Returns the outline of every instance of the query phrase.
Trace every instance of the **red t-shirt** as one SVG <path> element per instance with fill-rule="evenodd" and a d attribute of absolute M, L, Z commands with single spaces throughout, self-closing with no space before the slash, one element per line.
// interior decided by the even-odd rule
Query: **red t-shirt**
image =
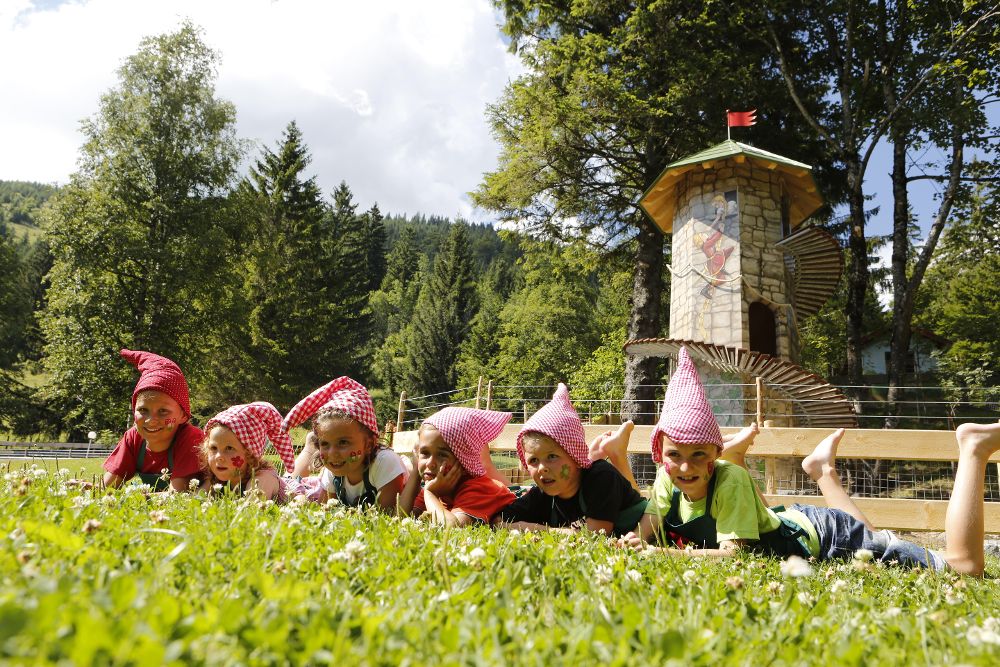
<path fill-rule="evenodd" d="M 457 487 L 453 496 L 438 496 L 445 508 L 453 512 L 461 512 L 481 521 L 489 523 L 492 516 L 515 500 L 515 495 L 502 483 L 486 476 L 465 478 Z M 419 514 L 426 510 L 424 499 L 424 492 L 422 488 L 415 498 L 413 508 L 415 514 Z"/>
<path fill-rule="evenodd" d="M 185 423 L 178 428 L 172 443 L 173 455 L 173 468 L 171 472 L 171 479 L 192 477 L 199 474 L 201 467 L 197 450 L 205 435 L 198 427 Z M 144 440 L 134 426 L 127 431 L 104 463 L 104 470 L 127 480 L 135 475 L 138 452 Z M 168 467 L 168 451 L 154 452 L 147 447 L 141 472 L 146 473 L 158 473 L 163 469 Z"/>

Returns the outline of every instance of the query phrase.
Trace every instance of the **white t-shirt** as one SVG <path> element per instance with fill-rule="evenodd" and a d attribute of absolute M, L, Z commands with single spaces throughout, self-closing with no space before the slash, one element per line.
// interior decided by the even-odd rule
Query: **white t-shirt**
<path fill-rule="evenodd" d="M 404 475 L 404 484 L 406 480 L 406 471 L 398 455 L 390 449 L 380 449 L 369 468 L 369 480 L 376 490 L 385 485 L 400 475 Z M 351 484 L 345 476 L 342 480 L 348 502 L 353 503 L 364 493 L 365 489 L 363 479 L 356 484 Z M 334 475 L 325 467 L 320 474 L 320 484 L 331 496 L 335 496 Z"/>

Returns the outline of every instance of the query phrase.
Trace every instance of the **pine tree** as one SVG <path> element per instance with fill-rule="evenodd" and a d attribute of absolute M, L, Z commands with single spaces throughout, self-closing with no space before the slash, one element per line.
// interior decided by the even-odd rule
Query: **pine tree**
<path fill-rule="evenodd" d="M 364 217 L 364 226 L 367 252 L 368 291 L 373 292 L 379 289 L 385 277 L 387 268 L 386 247 L 386 232 L 382 215 L 376 202 Z"/>
<path fill-rule="evenodd" d="M 475 287 L 469 254 L 468 233 L 465 223 L 456 223 L 452 227 L 443 248 L 439 250 L 430 279 L 423 286 L 417 301 L 412 323 L 406 334 L 407 366 L 406 371 L 407 391 L 412 395 L 452 391 L 456 388 L 457 374 L 456 362 L 459 348 L 467 333 L 470 322 L 475 312 Z"/>
<path fill-rule="evenodd" d="M 251 205 L 256 210 L 250 244 L 251 257 L 246 266 L 246 292 L 249 304 L 248 325 L 250 355 L 256 367 L 249 373 L 260 378 L 256 393 L 280 405 L 288 405 L 324 381 L 331 369 L 322 369 L 329 356 L 322 334 L 336 336 L 328 327 L 336 325 L 337 309 L 325 296 L 336 287 L 332 271 L 325 272 L 316 267 L 331 267 L 336 255 L 324 234 L 325 205 L 314 177 L 303 176 L 311 160 L 297 124 L 292 120 L 285 130 L 276 151 L 266 149 L 251 171 L 247 184 Z"/>

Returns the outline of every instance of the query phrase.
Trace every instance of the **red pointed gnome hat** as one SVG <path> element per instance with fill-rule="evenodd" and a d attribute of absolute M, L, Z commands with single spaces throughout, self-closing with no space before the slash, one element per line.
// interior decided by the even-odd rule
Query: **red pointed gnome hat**
<path fill-rule="evenodd" d="M 522 466 L 526 468 L 522 439 L 527 432 L 539 432 L 551 438 L 564 449 L 569 456 L 582 468 L 589 468 L 592 463 L 581 420 L 571 403 L 568 390 L 565 384 L 559 383 L 552 400 L 531 416 L 521 429 L 517 437 L 517 450 Z"/>
<path fill-rule="evenodd" d="M 722 436 L 714 414 L 706 397 L 698 372 L 687 351 L 686 347 L 682 347 L 678 355 L 678 365 L 668 385 L 660 418 L 651 436 L 651 443 L 653 458 L 657 463 L 662 463 L 662 453 L 657 445 L 662 433 L 672 441 L 681 444 L 713 444 L 722 449 Z"/>
<path fill-rule="evenodd" d="M 447 407 L 426 418 L 423 423 L 434 426 L 438 431 L 466 473 L 473 477 L 481 477 L 486 474 L 482 460 L 482 453 L 495 438 L 502 432 L 503 428 L 511 419 L 512 413 L 460 407 Z"/>
<path fill-rule="evenodd" d="M 269 402 L 253 402 L 255 403 L 232 406 L 216 415 L 207 422 L 204 430 L 206 435 L 214 424 L 222 424 L 229 428 L 246 448 L 261 460 L 269 438 L 285 466 L 285 471 L 290 473 L 294 467 L 294 451 L 291 439 L 287 433 L 282 430 L 282 417 L 279 411 Z"/>
<path fill-rule="evenodd" d="M 374 434 L 379 434 L 374 407 L 370 396 L 366 388 L 356 381 L 346 376 L 342 376 L 315 390 L 293 407 L 285 417 L 281 425 L 283 431 L 287 432 L 292 428 L 306 421 L 326 407 L 348 415 L 353 419 L 366 427 Z"/>
<path fill-rule="evenodd" d="M 180 406 L 186 416 L 190 417 L 189 389 L 182 371 L 176 363 L 169 359 L 150 352 L 121 349 L 120 355 L 135 366 L 141 374 L 132 395 L 131 404 L 134 412 L 137 395 L 144 390 L 154 390 L 162 392 L 174 399 Z"/>

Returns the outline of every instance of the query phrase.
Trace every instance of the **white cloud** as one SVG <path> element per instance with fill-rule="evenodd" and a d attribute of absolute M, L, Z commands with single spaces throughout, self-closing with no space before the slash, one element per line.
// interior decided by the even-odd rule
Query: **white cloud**
<path fill-rule="evenodd" d="M 0 178 L 65 183 L 73 169 L 81 140 L 77 123 L 95 113 L 100 94 L 117 84 L 115 69 L 138 48 L 141 38 L 175 29 L 185 17 L 205 29 L 205 42 L 222 53 L 216 94 L 236 104 L 240 135 L 272 148 L 289 120 L 297 120 L 313 156 L 311 169 L 326 192 L 345 179 L 363 209 L 377 201 L 384 212 L 474 216 L 466 191 L 476 188 L 484 171 L 494 168 L 497 150 L 484 118 L 485 105 L 498 99 L 506 83 L 522 71 L 517 59 L 505 50 L 489 0 L 388 1 L 351 3 L 298 0 L 75 0 L 0 0 L 0 62 L 17 64 L 0 68 L 0 89 L 6 94 L 0 113 Z"/>

